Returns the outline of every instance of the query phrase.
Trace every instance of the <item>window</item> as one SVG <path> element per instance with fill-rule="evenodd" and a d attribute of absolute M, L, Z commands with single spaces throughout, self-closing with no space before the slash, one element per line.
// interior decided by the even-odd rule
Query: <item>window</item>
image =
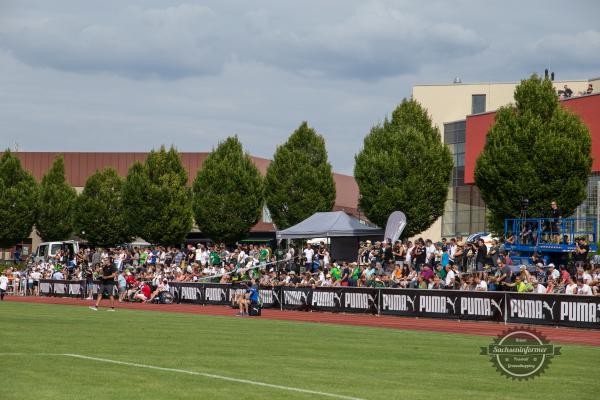
<path fill-rule="evenodd" d="M 465 236 L 471 233 L 485 231 L 487 226 L 486 219 L 486 210 L 477 187 L 463 184 L 450 189 L 442 220 L 442 236 L 451 237 L 460 235 Z"/>
<path fill-rule="evenodd" d="M 57 252 L 62 249 L 62 244 L 52 244 L 50 248 L 50 252 L 49 255 L 52 256 L 56 255 Z"/>
<path fill-rule="evenodd" d="M 472 95 L 472 109 L 471 113 L 474 114 L 484 113 L 486 110 L 486 95 L 484 94 L 478 94 L 476 95 Z"/>

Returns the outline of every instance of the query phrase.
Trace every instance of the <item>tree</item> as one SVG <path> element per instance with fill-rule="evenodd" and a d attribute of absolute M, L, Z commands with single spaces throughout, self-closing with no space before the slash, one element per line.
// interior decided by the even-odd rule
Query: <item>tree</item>
<path fill-rule="evenodd" d="M 16 157 L 7 149 L 0 159 L 0 247 L 9 247 L 14 245 L 26 238 L 31 234 L 36 219 L 38 208 L 38 204 L 39 188 L 33 176 L 22 168 L 20 160 Z"/>
<path fill-rule="evenodd" d="M 298 128 L 283 145 L 278 146 L 273 159 L 268 168 L 265 180 L 265 200 L 274 221 L 278 228 L 283 229 L 296 224 L 319 211 L 330 211 L 333 207 L 336 196 L 336 189 L 331 166 L 328 161 L 324 138 L 309 127 L 307 122 L 302 122 Z"/>
<path fill-rule="evenodd" d="M 475 181 L 487 206 L 490 226 L 495 233 L 503 232 L 503 219 L 520 216 L 522 199 L 529 199 L 528 217 L 543 217 L 552 199 L 556 200 L 564 216 L 571 215 L 575 209 L 586 197 L 587 180 L 591 172 L 591 138 L 588 129 L 578 116 L 561 107 L 551 81 L 535 75 L 519 84 L 515 90 L 515 105 L 503 106 L 497 111 L 494 124 L 487 135 L 487 143 L 477 161 L 475 171 Z"/>
<path fill-rule="evenodd" d="M 441 141 L 439 130 L 432 126 L 431 120 L 426 111 L 417 101 L 404 99 L 392 114 L 391 120 L 385 119 L 383 124 L 374 126 L 364 140 L 363 148 L 355 158 L 354 174 L 360 191 L 359 207 L 373 223 L 384 227 L 390 214 L 396 210 L 403 211 L 407 218 L 407 224 L 401 237 L 412 237 L 428 228 L 443 214 L 453 163 L 449 150 Z"/>
<path fill-rule="evenodd" d="M 43 178 L 40 187 L 40 201 L 36 224 L 36 229 L 40 237 L 45 241 L 55 241 L 67 239 L 74 232 L 74 217 L 75 205 L 77 194 L 74 188 L 66 181 L 65 176 L 64 157 L 61 155 L 56 157 L 51 168 Z"/>
<path fill-rule="evenodd" d="M 193 216 L 191 205 L 191 191 L 186 185 L 188 180 L 188 176 L 176 148 L 172 147 L 167 151 L 163 145 L 159 151 L 151 151 L 143 164 L 137 162 L 132 165 L 125 182 L 124 193 L 125 214 L 127 222 L 132 233 L 152 243 L 168 245 L 181 243 L 192 228 Z"/>
<path fill-rule="evenodd" d="M 131 237 L 124 219 L 123 206 L 123 181 L 114 169 L 108 168 L 90 175 L 87 180 L 83 191 L 76 201 L 75 222 L 81 237 L 87 240 L 93 245 L 106 247 L 131 242 Z"/>
<path fill-rule="evenodd" d="M 216 148 L 207 158 L 198 172 L 193 184 L 193 206 L 196 222 L 201 231 L 214 240 L 232 243 L 246 237 L 252 228 L 259 220 L 264 202 L 263 196 L 264 186 L 263 180 L 258 169 L 253 163 L 249 155 L 243 152 L 243 148 L 237 137 L 229 137 Z"/>

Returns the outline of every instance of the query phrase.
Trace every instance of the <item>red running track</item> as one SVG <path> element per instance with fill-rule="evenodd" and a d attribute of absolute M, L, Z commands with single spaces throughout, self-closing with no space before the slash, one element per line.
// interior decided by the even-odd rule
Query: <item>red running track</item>
<path fill-rule="evenodd" d="M 463 321 L 390 316 L 378 316 L 366 314 L 353 314 L 318 312 L 308 312 L 271 309 L 263 309 L 261 318 L 277 320 L 282 320 L 378 327 L 395 329 L 425 331 L 492 336 L 497 336 L 510 327 L 523 326 L 516 324 L 508 324 L 478 321 Z M 207 306 L 188 304 L 173 304 L 169 305 L 157 304 L 129 303 L 118 303 L 117 308 L 143 310 L 223 316 L 234 316 L 236 311 L 226 306 Z M 548 340 L 555 342 L 600 346 L 600 331 L 560 327 L 551 327 L 534 325 L 533 328 L 545 335 Z M 92 301 L 73 298 L 45 297 L 29 297 L 7 296 L 7 301 L 37 303 L 88 306 L 92 305 Z"/>

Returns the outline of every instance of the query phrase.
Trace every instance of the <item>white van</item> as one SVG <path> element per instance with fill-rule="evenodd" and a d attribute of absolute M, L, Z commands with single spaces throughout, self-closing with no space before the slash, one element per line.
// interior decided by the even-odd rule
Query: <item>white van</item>
<path fill-rule="evenodd" d="M 34 260 L 37 261 L 47 260 L 55 256 L 59 250 L 65 251 L 69 250 L 70 254 L 74 255 L 79 252 L 79 242 L 71 240 L 69 241 L 43 242 L 39 244 L 34 254 Z"/>

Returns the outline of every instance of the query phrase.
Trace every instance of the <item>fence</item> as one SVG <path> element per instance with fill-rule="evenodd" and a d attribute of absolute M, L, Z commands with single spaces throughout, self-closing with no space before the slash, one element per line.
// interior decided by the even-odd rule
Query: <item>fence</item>
<path fill-rule="evenodd" d="M 277 287 L 275 288 L 260 288 L 259 293 L 264 308 L 277 308 L 285 310 L 309 310 L 352 313 L 362 313 L 461 320 L 481 320 L 514 323 L 537 324 L 600 329 L 600 297 L 564 295 L 536 294 L 525 294 L 509 292 L 473 292 L 449 290 L 434 290 L 375 288 L 329 287 L 308 288 Z M 183 283 L 173 282 L 169 286 L 176 302 L 204 305 L 229 305 L 238 291 L 244 291 L 240 287 L 226 284 Z M 87 288 L 85 281 L 67 281 L 41 280 L 40 285 L 40 294 L 45 295 L 67 297 L 85 297 Z M 97 281 L 93 287 L 93 294 L 97 293 L 99 287 Z"/>

